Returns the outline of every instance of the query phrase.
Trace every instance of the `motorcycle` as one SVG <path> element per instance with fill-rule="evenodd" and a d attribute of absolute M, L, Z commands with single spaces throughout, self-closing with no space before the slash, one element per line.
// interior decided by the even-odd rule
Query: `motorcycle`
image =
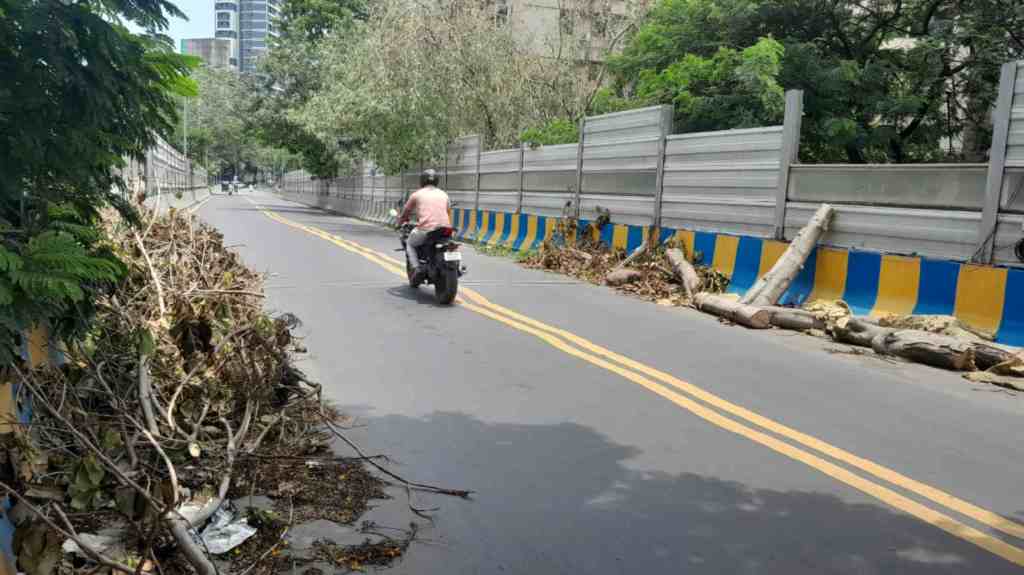
<path fill-rule="evenodd" d="M 417 249 L 421 271 L 417 275 L 408 259 L 406 245 L 408 237 L 416 225 L 407 223 L 399 227 L 401 246 L 400 252 L 406 253 L 406 272 L 410 288 L 418 288 L 421 283 L 433 284 L 437 303 L 445 306 L 453 302 L 457 294 L 459 278 L 467 271 L 462 265 L 462 254 L 459 250 L 459 245 L 454 239 L 456 229 L 449 227 L 444 227 L 431 231 L 424 242 Z M 394 216 L 398 211 L 392 210 Z"/>

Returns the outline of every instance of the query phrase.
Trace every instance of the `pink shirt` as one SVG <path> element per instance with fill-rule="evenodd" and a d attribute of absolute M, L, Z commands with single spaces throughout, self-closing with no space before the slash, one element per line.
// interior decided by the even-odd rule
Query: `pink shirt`
<path fill-rule="evenodd" d="M 431 185 L 418 190 L 411 195 L 401 214 L 400 221 L 408 221 L 415 212 L 418 221 L 417 228 L 425 230 L 432 230 L 442 227 L 451 227 L 448 211 L 449 207 L 449 196 L 442 190 Z"/>

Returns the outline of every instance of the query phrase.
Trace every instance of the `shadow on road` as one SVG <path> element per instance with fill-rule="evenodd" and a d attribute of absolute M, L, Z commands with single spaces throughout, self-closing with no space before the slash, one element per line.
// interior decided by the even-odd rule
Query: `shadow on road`
<path fill-rule="evenodd" d="M 429 305 L 433 307 L 452 307 L 450 306 L 442 306 L 436 302 L 433 291 L 433 286 L 425 285 L 415 289 L 411 288 L 407 283 L 403 285 L 389 288 L 386 291 L 391 295 L 403 299 L 425 305 Z"/>
<path fill-rule="evenodd" d="M 401 461 L 398 471 L 410 478 L 447 487 L 475 489 L 474 502 L 417 495 L 419 506 L 438 507 L 435 525 L 423 534 L 434 543 L 418 546 L 395 573 L 548 573 L 827 574 L 878 574 L 1011 573 L 1013 565 L 916 519 L 873 504 L 852 504 L 827 493 L 763 489 L 704 475 L 636 471 L 622 464 L 638 453 L 635 448 L 612 444 L 589 428 L 575 424 L 535 425 L 484 422 L 461 413 L 434 413 L 421 419 L 402 416 L 362 417 L 375 448 Z M 358 416 L 355 407 L 342 410 Z"/>

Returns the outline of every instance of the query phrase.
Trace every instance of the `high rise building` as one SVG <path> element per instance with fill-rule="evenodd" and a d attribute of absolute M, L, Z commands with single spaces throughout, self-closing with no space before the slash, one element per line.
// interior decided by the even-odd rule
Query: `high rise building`
<path fill-rule="evenodd" d="M 244 73 L 256 72 L 258 58 L 268 50 L 270 40 L 277 35 L 272 21 L 278 16 L 280 0 L 238 0 L 236 1 L 219 1 L 215 3 L 216 17 L 216 34 L 218 38 L 231 38 L 237 41 L 237 57 L 240 71 Z"/>
<path fill-rule="evenodd" d="M 229 68 L 238 70 L 238 62 L 235 50 L 236 40 L 228 38 L 194 38 L 181 40 L 181 53 L 199 57 L 208 66 L 212 68 Z"/>

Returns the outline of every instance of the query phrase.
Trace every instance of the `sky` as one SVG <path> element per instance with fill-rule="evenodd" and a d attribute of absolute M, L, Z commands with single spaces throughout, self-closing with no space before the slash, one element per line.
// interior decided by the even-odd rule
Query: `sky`
<path fill-rule="evenodd" d="M 180 49 L 180 40 L 184 38 L 191 38 L 212 37 L 214 32 L 214 0 L 171 0 L 190 20 L 171 19 L 169 29 L 164 32 L 175 40 L 175 49 Z"/>

